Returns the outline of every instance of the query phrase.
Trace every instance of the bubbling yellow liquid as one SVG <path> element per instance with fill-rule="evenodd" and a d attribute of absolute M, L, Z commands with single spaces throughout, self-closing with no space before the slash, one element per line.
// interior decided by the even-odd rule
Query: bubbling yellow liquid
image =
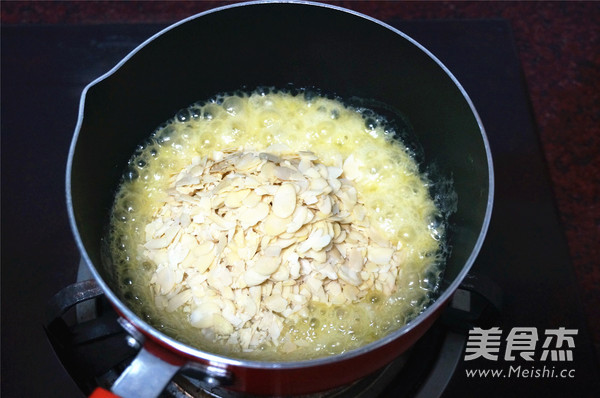
<path fill-rule="evenodd" d="M 382 337 L 406 324 L 428 306 L 441 274 L 443 226 L 431 224 L 440 212 L 430 196 L 426 179 L 408 150 L 383 123 L 366 122 L 365 111 L 346 107 L 341 101 L 318 96 L 309 97 L 282 91 L 271 91 L 231 95 L 220 95 L 203 104 L 195 104 L 180 112 L 157 131 L 130 160 L 130 166 L 116 195 L 108 238 L 113 265 L 116 269 L 122 297 L 127 304 L 148 323 L 178 340 L 195 347 L 224 355 L 261 360 L 302 360 L 336 354 L 357 348 Z M 310 303 L 307 316 L 287 320 L 282 335 L 283 340 L 299 343 L 296 351 L 282 355 L 279 345 L 265 344 L 252 351 L 243 351 L 214 341 L 189 324 L 189 314 L 179 310 L 169 313 L 155 308 L 149 279 L 157 266 L 144 258 L 139 248 L 145 243 L 144 229 L 165 200 L 171 177 L 177 174 L 197 156 L 209 156 L 212 152 L 238 148 L 246 150 L 262 151 L 274 144 L 283 144 L 297 151 L 311 151 L 325 164 L 334 164 L 336 157 L 353 155 L 360 165 L 360 177 L 354 181 L 359 196 L 373 225 L 389 240 L 395 244 L 400 241 L 406 252 L 406 259 L 396 281 L 396 290 L 389 298 L 374 290 L 358 303 L 340 306 Z"/>

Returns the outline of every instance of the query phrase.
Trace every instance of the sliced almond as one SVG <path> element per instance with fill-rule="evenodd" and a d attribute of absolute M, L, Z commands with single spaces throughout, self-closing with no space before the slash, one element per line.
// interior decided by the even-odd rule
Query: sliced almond
<path fill-rule="evenodd" d="M 220 314 L 216 313 L 213 316 L 212 323 L 213 321 L 213 327 L 216 332 L 223 335 L 228 335 L 232 333 L 234 329 L 233 325 L 226 319 Z"/>
<path fill-rule="evenodd" d="M 330 188 L 328 183 L 326 179 L 322 178 L 320 174 L 317 178 L 311 179 L 309 189 L 318 193 L 324 192 L 328 188 Z"/>
<path fill-rule="evenodd" d="M 249 207 L 247 208 L 252 208 L 258 205 L 261 200 L 262 196 L 257 194 L 255 190 L 251 190 L 249 194 L 246 196 L 242 202 L 244 206 Z"/>
<path fill-rule="evenodd" d="M 187 256 L 190 250 L 189 247 L 184 246 L 180 243 L 177 243 L 170 246 L 167 251 L 169 265 L 175 269 Z"/>
<path fill-rule="evenodd" d="M 241 171 L 250 170 L 255 168 L 261 163 L 261 159 L 257 156 L 252 153 L 247 153 L 242 156 L 235 162 L 235 166 L 236 170 Z"/>
<path fill-rule="evenodd" d="M 260 221 L 264 219 L 269 214 L 270 210 L 268 205 L 263 202 L 259 202 L 255 207 L 251 208 L 247 208 L 243 209 L 239 216 L 240 221 L 243 229 L 246 229 L 255 225 Z"/>
<path fill-rule="evenodd" d="M 290 220 L 279 217 L 274 214 L 270 214 L 262 221 L 261 226 L 262 232 L 269 236 L 277 236 L 285 232 L 288 224 Z"/>
<path fill-rule="evenodd" d="M 242 189 L 242 190 L 230 192 L 225 198 L 224 205 L 230 208 L 238 208 L 242 206 L 246 197 L 250 194 L 251 190 L 249 189 Z"/>
<path fill-rule="evenodd" d="M 338 167 L 330 166 L 328 167 L 327 168 L 327 178 L 332 180 L 336 180 L 339 176 L 340 177 L 343 172 L 343 169 Z"/>
<path fill-rule="evenodd" d="M 159 287 L 162 294 L 166 294 L 170 292 L 175 286 L 175 277 L 174 270 L 167 266 L 163 266 L 158 268 L 156 274 L 156 282 Z"/>
<path fill-rule="evenodd" d="M 281 259 L 278 257 L 272 257 L 264 256 L 258 258 L 255 262 L 251 269 L 257 273 L 261 275 L 268 276 L 275 272 L 281 263 Z"/>
<path fill-rule="evenodd" d="M 362 280 L 359 274 L 355 271 L 345 266 L 341 266 L 338 270 L 338 276 L 344 281 L 350 284 L 355 286 L 359 286 L 361 284 Z"/>
<path fill-rule="evenodd" d="M 174 311 L 192 299 L 193 295 L 192 290 L 188 289 L 181 292 L 169 300 L 169 301 L 168 305 L 166 309 L 169 313 Z"/>
<path fill-rule="evenodd" d="M 354 180 L 358 179 L 361 175 L 360 166 L 357 160 L 355 159 L 353 153 L 344 161 L 343 168 L 344 174 L 346 178 L 350 180 Z"/>
<path fill-rule="evenodd" d="M 395 250 L 391 248 L 386 248 L 375 246 L 369 246 L 367 253 L 367 258 L 371 261 L 376 264 L 382 265 L 386 265 L 390 263 L 392 256 Z"/>
<path fill-rule="evenodd" d="M 356 248 L 353 248 L 349 253 L 348 259 L 348 263 L 347 264 L 349 268 L 357 272 L 360 272 L 363 268 L 364 261 L 364 257 L 360 249 Z"/>
<path fill-rule="evenodd" d="M 271 182 L 275 181 L 277 177 L 276 178 L 275 170 L 277 166 L 273 163 L 271 162 L 267 162 L 265 163 L 264 163 L 260 170 L 260 176 L 267 181 Z"/>
<path fill-rule="evenodd" d="M 200 245 L 190 251 L 190 252 L 186 258 L 182 263 L 182 267 L 187 268 L 194 268 L 195 272 L 201 273 L 205 272 L 209 268 L 213 262 L 216 256 L 215 251 L 211 249 L 210 251 L 206 252 L 204 247 Z"/>
<path fill-rule="evenodd" d="M 307 316 L 310 300 L 337 305 L 356 302 L 375 289 L 387 295 L 393 292 L 401 264 L 405 261 L 407 251 L 385 239 L 369 222 L 369 216 L 354 184 L 362 178 L 362 164 L 352 155 L 345 160 L 338 154 L 331 155 L 330 164 L 324 165 L 313 152 L 293 153 L 286 145 L 276 145 L 262 153 L 244 153 L 235 147 L 215 152 L 212 158 L 195 157 L 189 166 L 173 177 L 163 206 L 145 229 L 146 242 L 140 252 L 158 266 L 149 281 L 157 307 L 170 311 L 181 309 L 190 314 L 190 323 L 223 342 L 250 350 L 266 342 L 294 347 L 283 332 L 283 319 L 293 316 Z"/>
<path fill-rule="evenodd" d="M 286 227 L 286 232 L 293 233 L 299 230 L 306 222 L 309 210 L 304 206 L 297 206 L 293 215 L 291 223 Z"/>
<path fill-rule="evenodd" d="M 208 301 L 210 302 L 204 302 L 197 306 L 196 306 L 190 316 L 190 321 L 193 326 L 199 328 L 205 328 L 210 327 L 214 324 L 213 319 L 213 315 L 220 311 L 219 307 L 216 303 Z"/>
<path fill-rule="evenodd" d="M 273 199 L 272 209 L 275 214 L 276 215 L 281 218 L 286 218 L 292 215 L 296 207 L 296 193 L 295 189 L 293 185 L 289 183 L 283 183 L 277 191 Z"/>
<path fill-rule="evenodd" d="M 269 278 L 269 275 L 265 275 L 258 272 L 252 269 L 248 269 L 244 274 L 244 280 L 246 284 L 246 286 L 250 287 L 259 285 Z"/>
<path fill-rule="evenodd" d="M 173 240 L 176 234 L 180 231 L 180 227 L 176 225 L 167 229 L 166 233 L 161 238 L 148 241 L 144 246 L 148 249 L 158 249 L 167 247 Z"/>
<path fill-rule="evenodd" d="M 272 295 L 268 297 L 264 300 L 264 302 L 265 306 L 270 310 L 274 312 L 283 312 L 286 308 L 288 304 L 288 301 L 284 299 L 281 295 Z"/>
<path fill-rule="evenodd" d="M 282 246 L 272 245 L 265 248 L 264 253 L 265 256 L 272 257 L 277 257 L 281 254 Z"/>
<path fill-rule="evenodd" d="M 299 180 L 303 179 L 303 175 L 296 170 L 295 170 L 289 167 L 281 166 L 279 166 L 275 168 L 275 175 L 278 179 L 283 180 Z"/>

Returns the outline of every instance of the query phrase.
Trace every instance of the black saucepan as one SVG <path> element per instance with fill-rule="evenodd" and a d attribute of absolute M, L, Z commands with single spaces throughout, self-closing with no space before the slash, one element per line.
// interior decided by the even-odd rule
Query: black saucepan
<path fill-rule="evenodd" d="M 302 2 L 271 3 L 254 2 L 231 5 L 190 17 L 162 31 L 139 46 L 114 68 L 87 86 L 82 95 L 77 125 L 68 159 L 67 180 L 67 201 L 71 225 L 81 254 L 101 288 L 125 321 L 125 325 L 144 345 L 138 356 L 113 387 L 113 393 L 123 396 L 156 396 L 172 376 L 181 369 L 194 371 L 215 385 L 246 393 L 278 395 L 301 394 L 324 390 L 348 383 L 378 369 L 409 348 L 431 325 L 469 270 L 481 246 L 490 220 L 493 194 L 493 174 L 490 150 L 481 122 L 468 96 L 447 68 L 428 51 L 408 36 L 385 24 L 364 15 L 328 5 Z M 116 287 L 113 270 L 103 262 L 102 240 L 115 192 L 127 162 L 139 144 L 163 122 L 195 101 L 212 97 L 217 93 L 261 86 L 287 87 L 291 84 L 295 87 L 315 87 L 346 99 L 361 98 L 409 122 L 425 166 L 433 165 L 439 177 L 452 181 L 457 198 L 456 208 L 449 220 L 448 243 L 451 248 L 437 300 L 419 316 L 404 327 L 375 342 L 340 355 L 299 362 L 265 362 L 234 359 L 194 349 L 163 334 L 144 322 L 124 304 Z"/>

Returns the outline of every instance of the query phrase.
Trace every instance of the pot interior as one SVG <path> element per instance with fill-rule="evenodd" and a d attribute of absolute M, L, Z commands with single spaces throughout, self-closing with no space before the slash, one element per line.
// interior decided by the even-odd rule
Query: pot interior
<path fill-rule="evenodd" d="M 117 68 L 88 88 L 79 131 L 71 152 L 70 187 L 73 220 L 85 251 L 108 286 L 114 286 L 111 264 L 103 264 L 102 242 L 115 192 L 128 161 L 138 145 L 162 123 L 195 101 L 210 98 L 217 93 L 261 86 L 276 87 L 314 87 L 350 100 L 356 97 L 370 100 L 376 111 L 404 116 L 409 123 L 420 148 L 424 164 L 433 164 L 439 177 L 452 180 L 457 197 L 456 210 L 448 220 L 451 226 L 447 238 L 451 248 L 440 292 L 444 292 L 471 263 L 488 215 L 491 166 L 482 129 L 468 100 L 449 74 L 434 59 L 411 40 L 368 18 L 331 8 L 305 4 L 270 4 L 237 6 L 193 17 L 155 37 L 133 53 Z"/>

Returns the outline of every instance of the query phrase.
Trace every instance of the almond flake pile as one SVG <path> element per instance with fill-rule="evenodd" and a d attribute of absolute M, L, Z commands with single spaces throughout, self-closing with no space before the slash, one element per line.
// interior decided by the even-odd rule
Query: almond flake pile
<path fill-rule="evenodd" d="M 360 201 L 353 180 L 360 178 L 360 167 L 352 156 L 344 159 L 338 154 L 333 166 L 323 165 L 312 152 L 292 152 L 288 149 L 271 147 L 265 153 L 236 151 L 214 152 L 211 158 L 194 158 L 191 164 L 174 177 L 165 202 L 145 229 L 146 239 L 142 254 L 158 265 L 150 281 L 157 307 L 171 312 L 181 308 L 189 315 L 189 322 L 215 341 L 222 341 L 248 351 L 264 343 L 280 344 L 285 318 L 308 316 L 307 306 L 311 301 L 337 305 L 356 302 L 375 289 L 388 296 L 393 292 L 403 256 L 400 242 L 396 245 L 385 239 L 370 225 L 365 207 Z M 294 350 L 294 343 L 286 342 L 288 350 Z"/>

